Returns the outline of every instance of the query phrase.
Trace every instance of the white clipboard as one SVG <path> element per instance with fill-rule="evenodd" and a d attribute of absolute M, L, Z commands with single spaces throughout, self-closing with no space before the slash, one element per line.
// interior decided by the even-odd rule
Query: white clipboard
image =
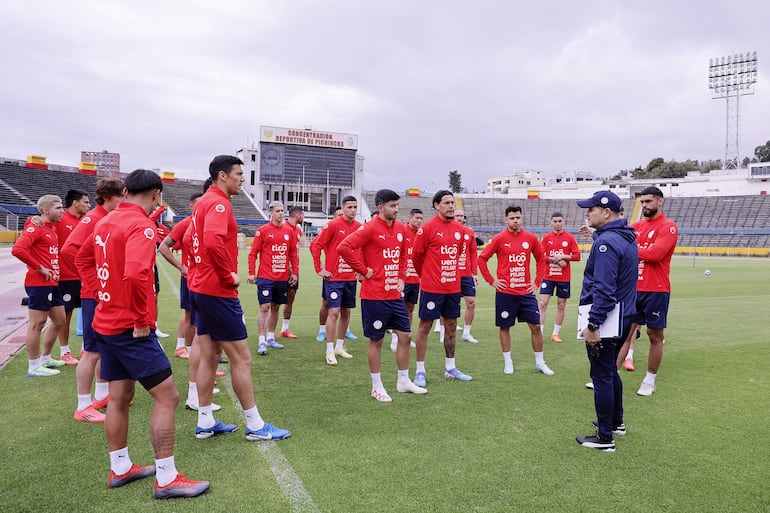
<path fill-rule="evenodd" d="M 603 324 L 600 325 L 599 330 L 601 338 L 620 338 L 621 334 L 621 326 L 622 322 L 621 307 L 620 303 L 617 303 L 611 312 L 609 312 Z M 582 331 L 588 326 L 589 314 L 592 304 L 587 304 L 578 306 L 577 331 L 577 339 L 582 340 L 585 338 L 581 336 Z"/>

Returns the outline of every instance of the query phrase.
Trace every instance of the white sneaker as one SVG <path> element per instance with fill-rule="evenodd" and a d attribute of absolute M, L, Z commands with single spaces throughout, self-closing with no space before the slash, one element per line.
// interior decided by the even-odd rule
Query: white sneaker
<path fill-rule="evenodd" d="M 402 393 L 411 393 L 420 395 L 427 394 L 428 390 L 425 388 L 419 387 L 410 380 L 404 382 L 398 381 L 397 384 L 397 392 Z"/>
<path fill-rule="evenodd" d="M 479 342 L 477 339 L 475 339 L 470 333 L 468 334 L 463 334 L 461 338 L 464 341 L 475 344 Z"/>
<path fill-rule="evenodd" d="M 413 341 L 410 342 L 410 347 L 412 348 L 416 348 L 416 343 Z"/>
<path fill-rule="evenodd" d="M 504 368 L 504 374 L 506 374 L 510 375 L 514 374 L 514 367 L 512 362 L 508 363 L 505 363 Z"/>
<path fill-rule="evenodd" d="M 169 334 L 162 331 L 158 328 L 156 327 L 155 333 L 157 338 L 167 338 L 170 336 Z"/>
<path fill-rule="evenodd" d="M 384 389 L 372 389 L 371 396 L 380 402 L 387 403 L 392 402 L 392 399 L 387 393 Z"/>
<path fill-rule="evenodd" d="M 337 362 L 334 351 L 331 351 L 326 353 L 326 363 L 331 366 L 336 366 L 338 362 Z"/>
<path fill-rule="evenodd" d="M 188 400 L 185 404 L 185 408 L 189 410 L 198 411 L 199 407 L 198 403 L 193 403 Z M 221 406 L 217 404 L 212 402 L 212 411 L 215 412 L 221 410 Z"/>
<path fill-rule="evenodd" d="M 212 393 L 214 395 L 218 394 L 222 391 L 218 388 L 214 387 Z"/>
<path fill-rule="evenodd" d="M 588 389 L 593 390 L 594 388 L 593 382 L 589 382 L 585 384 L 585 388 Z"/>
<path fill-rule="evenodd" d="M 536 371 L 542 373 L 547 376 L 551 376 L 555 374 L 554 373 L 547 365 L 548 364 L 542 363 L 544 364 L 536 365 Z"/>
<path fill-rule="evenodd" d="M 392 337 L 390 345 L 390 349 L 392 352 L 396 352 L 398 343 L 398 340 L 396 336 Z"/>
<path fill-rule="evenodd" d="M 653 384 L 645 383 L 643 382 L 637 392 L 638 395 L 643 396 L 651 396 L 655 391 L 655 385 Z"/>

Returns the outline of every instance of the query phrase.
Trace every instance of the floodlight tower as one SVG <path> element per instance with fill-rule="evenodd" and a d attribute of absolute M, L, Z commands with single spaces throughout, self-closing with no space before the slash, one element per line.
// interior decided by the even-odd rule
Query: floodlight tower
<path fill-rule="evenodd" d="M 737 168 L 740 164 L 739 148 L 740 96 L 754 94 L 754 85 L 757 80 L 757 51 L 709 59 L 709 86 L 713 99 L 726 99 L 726 123 L 725 152 L 723 164 L 724 168 Z M 730 146 L 734 140 L 734 149 Z"/>

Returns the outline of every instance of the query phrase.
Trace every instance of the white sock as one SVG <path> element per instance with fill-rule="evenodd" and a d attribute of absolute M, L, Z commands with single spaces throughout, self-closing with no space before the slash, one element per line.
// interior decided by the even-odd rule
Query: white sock
<path fill-rule="evenodd" d="M 212 428 L 215 424 L 215 420 L 213 414 L 213 409 L 211 404 L 204 406 L 199 405 L 198 414 L 198 426 L 202 428 Z"/>
<path fill-rule="evenodd" d="M 391 343 L 396 342 L 397 342 L 398 338 L 398 337 L 394 330 L 392 333 L 391 331 Z"/>
<path fill-rule="evenodd" d="M 187 402 L 193 405 L 198 405 L 198 399 L 197 382 L 188 382 L 188 391 Z"/>
<path fill-rule="evenodd" d="M 383 388 L 383 386 L 381 378 L 381 374 L 378 372 L 376 373 L 372 373 L 370 374 L 372 383 L 372 388 L 380 390 L 379 389 Z"/>
<path fill-rule="evenodd" d="M 335 351 L 334 350 L 334 343 L 332 342 L 327 342 L 326 345 L 326 351 L 327 353 Z"/>
<path fill-rule="evenodd" d="M 456 358 L 445 358 L 445 368 L 446 370 L 450 370 L 456 368 L 455 359 Z"/>
<path fill-rule="evenodd" d="M 78 399 L 78 403 L 77 410 L 80 411 L 90 406 L 91 402 L 92 402 L 90 393 L 86 393 L 88 394 L 79 394 L 77 395 Z"/>
<path fill-rule="evenodd" d="M 250 430 L 258 430 L 264 427 L 265 423 L 260 415 L 256 405 L 250 409 L 244 411 L 245 418 L 247 427 Z"/>
<path fill-rule="evenodd" d="M 634 350 L 635 349 L 629 349 L 628 353 L 627 354 L 626 359 L 633 360 Z"/>
<path fill-rule="evenodd" d="M 543 352 L 539 352 L 534 352 L 536 364 L 537 366 L 541 365 L 545 363 L 544 360 Z"/>
<path fill-rule="evenodd" d="M 511 353 L 510 351 L 506 352 L 503 352 L 504 363 L 507 364 L 509 363 L 512 364 Z"/>
<path fill-rule="evenodd" d="M 185 346 L 185 338 L 183 337 L 178 337 L 177 340 L 175 349 L 178 349 L 184 346 Z"/>
<path fill-rule="evenodd" d="M 437 319 L 433 331 L 439 333 L 442 326 L 440 325 L 440 321 L 438 320 Z"/>
<path fill-rule="evenodd" d="M 109 452 L 111 470 L 117 475 L 122 475 L 127 473 L 132 468 L 132 463 L 128 453 L 127 447 L 114 451 Z"/>
<path fill-rule="evenodd" d="M 319 334 L 326 334 L 326 325 L 320 325 L 319 328 Z"/>
<path fill-rule="evenodd" d="M 471 327 L 471 325 L 467 325 L 466 323 L 463 328 L 463 335 L 470 335 Z"/>
<path fill-rule="evenodd" d="M 28 371 L 31 372 L 41 366 L 41 362 L 40 358 L 32 360 L 28 360 Z"/>
<path fill-rule="evenodd" d="M 409 378 L 409 373 L 408 369 L 404 370 L 398 370 L 397 377 L 397 382 L 405 382 L 410 381 Z"/>
<path fill-rule="evenodd" d="M 282 327 L 281 331 L 285 331 L 289 330 L 290 319 L 283 319 L 282 323 Z"/>
<path fill-rule="evenodd" d="M 653 385 L 655 384 L 656 374 L 657 373 L 653 373 L 647 372 L 645 377 L 643 381 L 643 383 L 645 383 Z"/>
<path fill-rule="evenodd" d="M 344 344 L 344 339 L 337 339 L 335 349 L 342 349 Z"/>
<path fill-rule="evenodd" d="M 540 325 L 541 334 L 545 333 L 544 332 L 544 326 L 545 325 L 541 324 Z"/>
<path fill-rule="evenodd" d="M 259 335 L 258 339 L 258 343 L 259 345 L 266 344 L 266 337 L 261 335 Z"/>
<path fill-rule="evenodd" d="M 416 361 L 416 373 L 423 372 L 421 373 L 425 373 L 425 362 L 423 361 Z"/>
<path fill-rule="evenodd" d="M 63 345 L 65 346 L 60 346 L 61 350 L 61 356 L 63 356 L 66 354 L 71 352 L 69 345 Z"/>
<path fill-rule="evenodd" d="M 561 325 L 556 325 L 555 323 L 552 335 L 559 335 L 561 327 Z"/>
<path fill-rule="evenodd" d="M 275 333 L 273 332 L 267 332 L 267 337 L 266 335 L 267 340 L 274 340 L 275 338 Z"/>
<path fill-rule="evenodd" d="M 445 326 L 441 325 L 440 327 L 439 334 L 441 340 L 444 340 L 445 334 Z"/>
<path fill-rule="evenodd" d="M 101 382 L 97 381 L 95 385 L 94 398 L 96 400 L 101 400 L 105 398 L 109 395 L 109 382 Z"/>
<path fill-rule="evenodd" d="M 158 459 L 155 460 L 156 474 L 156 480 L 159 486 L 165 486 L 174 481 L 178 473 L 175 466 L 173 455 L 166 458 Z"/>
<path fill-rule="evenodd" d="M 47 355 L 41 355 L 40 360 L 40 364 L 43 365 L 51 360 L 51 355 L 49 354 Z"/>

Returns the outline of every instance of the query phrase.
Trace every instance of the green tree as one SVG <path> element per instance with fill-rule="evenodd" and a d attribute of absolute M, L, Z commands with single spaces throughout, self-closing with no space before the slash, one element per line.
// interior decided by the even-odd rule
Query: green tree
<path fill-rule="evenodd" d="M 757 146 L 755 149 L 755 156 L 759 162 L 765 162 L 770 161 L 770 141 L 766 141 L 768 142 L 763 145 Z"/>
<path fill-rule="evenodd" d="M 457 170 L 449 171 L 449 187 L 450 191 L 456 194 L 462 191 L 462 179 L 461 175 Z"/>

